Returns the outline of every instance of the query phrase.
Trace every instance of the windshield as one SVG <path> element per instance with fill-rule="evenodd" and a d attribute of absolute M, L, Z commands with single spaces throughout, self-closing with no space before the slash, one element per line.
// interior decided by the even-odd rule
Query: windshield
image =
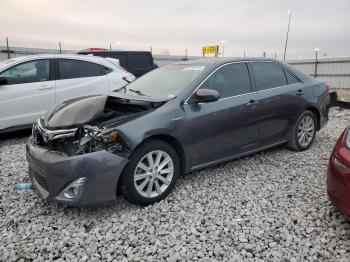
<path fill-rule="evenodd" d="M 129 93 L 134 95 L 147 96 L 154 98 L 160 98 L 171 99 L 175 97 L 183 90 L 196 78 L 202 73 L 205 66 L 201 65 L 178 65 L 174 64 L 162 67 L 152 71 L 141 77 L 135 81 L 126 86 L 126 88 L 122 89 L 121 88 L 121 92 Z"/>

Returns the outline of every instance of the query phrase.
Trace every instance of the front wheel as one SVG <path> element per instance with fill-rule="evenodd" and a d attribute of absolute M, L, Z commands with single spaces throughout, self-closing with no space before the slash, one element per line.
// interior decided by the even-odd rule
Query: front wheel
<path fill-rule="evenodd" d="M 290 140 L 287 145 L 290 148 L 296 151 L 303 151 L 309 148 L 312 144 L 316 134 L 316 118 L 313 112 L 309 111 L 310 110 L 306 110 L 299 116 L 298 120 L 294 126 L 293 125 L 292 134 Z"/>
<path fill-rule="evenodd" d="M 165 198 L 172 190 L 176 182 L 180 172 L 180 167 L 179 158 L 172 146 L 165 142 L 160 140 L 151 140 L 141 145 L 132 155 L 128 164 L 122 175 L 122 190 L 125 197 L 131 202 L 135 204 L 144 205 L 152 204 Z"/>

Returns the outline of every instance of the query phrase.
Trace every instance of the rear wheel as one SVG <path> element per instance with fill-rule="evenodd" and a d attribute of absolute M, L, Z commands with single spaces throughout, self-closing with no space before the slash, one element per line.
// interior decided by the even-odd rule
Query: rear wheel
<path fill-rule="evenodd" d="M 317 125 L 316 118 L 313 112 L 306 110 L 299 116 L 298 120 L 294 126 L 293 127 L 291 138 L 287 145 L 290 148 L 297 151 L 303 151 L 309 148 L 312 144 L 316 134 L 316 129 Z"/>
<path fill-rule="evenodd" d="M 180 168 L 179 158 L 175 150 L 167 143 L 160 140 L 151 140 L 141 145 L 132 155 L 128 164 L 122 175 L 122 190 L 125 197 L 131 202 L 135 204 L 144 205 L 152 204 L 165 198 L 172 190 L 179 176 Z"/>

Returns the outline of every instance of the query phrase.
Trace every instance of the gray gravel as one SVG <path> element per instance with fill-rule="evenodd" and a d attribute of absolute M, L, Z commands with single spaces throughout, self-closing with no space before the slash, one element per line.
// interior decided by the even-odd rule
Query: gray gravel
<path fill-rule="evenodd" d="M 245 261 L 350 261 L 350 219 L 335 209 L 329 202 L 326 192 L 326 171 L 328 158 L 336 140 L 346 125 L 350 124 L 350 112 L 333 109 L 331 113 L 331 119 L 327 126 L 319 133 L 313 147 L 306 152 L 296 153 L 281 147 L 187 175 L 180 178 L 174 191 L 167 199 L 154 205 L 142 208 L 130 204 L 120 196 L 114 206 L 97 209 L 85 209 L 69 208 L 56 204 L 50 204 L 43 201 L 32 190 L 15 190 L 15 183 L 28 181 L 27 166 L 25 159 L 25 137 L 0 139 L 1 176 L 0 189 L 0 261 L 113 261 L 141 260 L 154 261 L 199 260 L 204 261 L 222 260 Z"/>

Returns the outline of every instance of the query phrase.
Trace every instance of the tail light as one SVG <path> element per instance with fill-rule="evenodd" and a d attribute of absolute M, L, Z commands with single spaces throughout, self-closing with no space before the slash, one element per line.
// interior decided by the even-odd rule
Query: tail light
<path fill-rule="evenodd" d="M 331 86 L 327 84 L 326 85 L 326 89 L 329 94 L 330 90 Z"/>
<path fill-rule="evenodd" d="M 122 77 L 122 79 L 129 83 L 133 82 L 135 79 L 136 78 L 132 75 L 126 75 Z"/>

